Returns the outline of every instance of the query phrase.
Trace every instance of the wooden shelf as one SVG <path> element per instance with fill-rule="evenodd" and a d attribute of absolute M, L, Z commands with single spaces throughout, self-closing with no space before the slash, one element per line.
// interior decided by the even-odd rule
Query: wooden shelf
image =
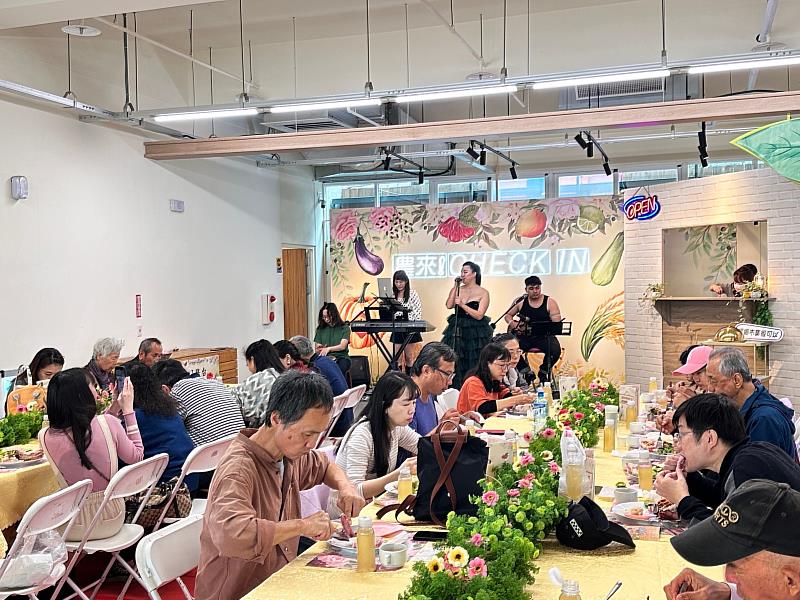
<path fill-rule="evenodd" d="M 752 301 L 775 300 L 776 298 L 772 296 L 768 296 L 767 298 L 748 298 L 723 296 L 705 297 L 674 297 L 663 296 L 653 300 L 656 302 L 679 301 L 708 301 L 725 302 Z"/>

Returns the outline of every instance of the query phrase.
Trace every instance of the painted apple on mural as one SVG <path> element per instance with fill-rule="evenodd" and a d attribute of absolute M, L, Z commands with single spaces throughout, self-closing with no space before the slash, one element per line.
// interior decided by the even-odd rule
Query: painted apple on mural
<path fill-rule="evenodd" d="M 544 212 L 538 209 L 527 211 L 527 212 L 518 219 L 515 225 L 515 230 L 517 235 L 522 238 L 532 238 L 539 237 L 545 230 L 547 223 L 547 218 Z"/>

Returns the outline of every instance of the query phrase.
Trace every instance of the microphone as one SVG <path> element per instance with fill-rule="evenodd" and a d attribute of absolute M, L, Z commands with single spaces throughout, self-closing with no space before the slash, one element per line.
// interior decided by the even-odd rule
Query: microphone
<path fill-rule="evenodd" d="M 463 282 L 462 281 L 461 277 L 456 277 L 455 279 L 455 283 L 459 285 Z"/>
<path fill-rule="evenodd" d="M 527 297 L 527 294 L 523 294 L 515 300 L 513 304 L 515 305 L 523 300 Z"/>

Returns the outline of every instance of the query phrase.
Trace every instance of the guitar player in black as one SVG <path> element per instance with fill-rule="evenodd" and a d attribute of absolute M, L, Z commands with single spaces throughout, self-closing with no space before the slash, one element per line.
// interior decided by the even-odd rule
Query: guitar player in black
<path fill-rule="evenodd" d="M 525 279 L 525 285 L 526 297 L 522 298 L 504 317 L 509 326 L 509 331 L 517 336 L 522 351 L 526 352 L 535 349 L 545 354 L 545 358 L 539 369 L 538 377 L 541 382 L 548 381 L 547 365 L 553 366 L 561 356 L 561 346 L 556 336 L 532 336 L 528 324 L 547 321 L 558 322 L 562 320 L 560 309 L 557 303 L 552 297 L 542 294 L 542 282 L 538 276 L 533 275 Z M 525 361 L 524 355 L 520 360 Z"/>

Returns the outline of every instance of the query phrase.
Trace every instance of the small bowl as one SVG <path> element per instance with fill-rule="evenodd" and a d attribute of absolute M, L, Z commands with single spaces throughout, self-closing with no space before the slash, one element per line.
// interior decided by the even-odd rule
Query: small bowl
<path fill-rule="evenodd" d="M 633 421 L 628 424 L 629 433 L 634 434 L 643 434 L 645 431 L 645 423 L 636 421 Z"/>

